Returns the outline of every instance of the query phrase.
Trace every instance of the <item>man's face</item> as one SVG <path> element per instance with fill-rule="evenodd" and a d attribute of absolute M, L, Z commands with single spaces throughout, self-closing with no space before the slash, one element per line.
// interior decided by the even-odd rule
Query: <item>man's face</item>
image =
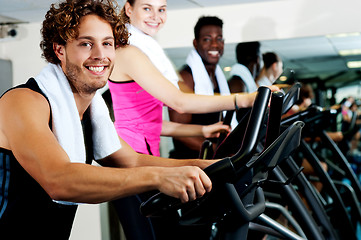
<path fill-rule="evenodd" d="M 207 26 L 203 26 L 200 30 L 199 38 L 200 39 L 192 41 L 195 48 L 203 60 L 204 63 L 214 65 L 218 63 L 220 59 L 220 58 L 223 54 L 224 48 L 224 41 L 221 27 L 213 25 L 205 25 Z"/>
<path fill-rule="evenodd" d="M 83 17 L 79 25 L 79 35 L 76 39 L 67 41 L 66 46 L 59 45 L 55 45 L 55 50 L 59 59 L 60 59 L 62 68 L 70 83 L 74 92 L 81 94 L 92 94 L 98 89 L 104 87 L 110 75 L 113 68 L 113 61 L 115 57 L 115 51 L 113 31 L 109 23 L 95 15 L 88 15 Z"/>

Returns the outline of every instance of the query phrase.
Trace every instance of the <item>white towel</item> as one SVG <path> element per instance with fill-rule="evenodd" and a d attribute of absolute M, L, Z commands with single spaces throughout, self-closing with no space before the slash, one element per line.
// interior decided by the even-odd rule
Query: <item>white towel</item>
<path fill-rule="evenodd" d="M 249 93 L 254 92 L 258 90 L 258 88 L 248 68 L 241 64 L 237 63 L 238 64 L 233 65 L 230 74 L 232 76 L 239 76 L 244 82 L 247 88 L 247 90 Z"/>
<path fill-rule="evenodd" d="M 138 48 L 149 58 L 154 65 L 163 75 L 165 77 L 171 82 L 178 88 L 178 81 L 179 79 L 174 67 L 162 48 L 156 40 L 152 37 L 144 33 L 140 30 L 130 24 L 126 24 L 127 28 L 130 34 L 129 41 L 130 45 L 136 46 Z"/>
<path fill-rule="evenodd" d="M 214 95 L 214 87 L 212 82 L 207 72 L 203 62 L 200 56 L 195 49 L 192 49 L 187 58 L 186 62 L 191 69 L 194 81 L 194 90 L 195 94 L 206 95 Z M 221 67 L 217 64 L 215 73 L 221 95 L 230 95 L 230 92 L 227 81 Z M 237 122 L 235 114 L 234 114 L 232 119 L 231 126 L 233 129 L 237 126 L 238 122 Z M 224 117 L 226 112 L 223 110 Z"/>
<path fill-rule="evenodd" d="M 35 79 L 43 93 L 48 97 L 50 103 L 52 115 L 52 130 L 58 141 L 69 157 L 71 162 L 78 163 L 85 163 L 86 159 L 86 155 L 83 131 L 79 115 L 71 88 L 67 79 L 60 66 L 52 64 L 48 64 Z M 121 148 L 121 145 L 113 123 L 110 118 L 108 109 L 101 95 L 97 91 L 90 105 L 90 115 L 93 131 L 94 159 L 100 159 L 106 157 Z M 58 203 L 68 205 L 74 205 L 79 203 L 53 200 Z"/>
<path fill-rule="evenodd" d="M 271 86 L 273 84 L 267 76 L 264 76 L 258 80 L 257 83 L 259 86 Z"/>
<path fill-rule="evenodd" d="M 68 155 L 71 162 L 85 163 L 86 157 L 85 147 L 82 127 L 79 115 L 71 88 L 67 79 L 60 66 L 52 64 L 48 64 L 35 79 L 41 89 L 48 98 L 50 103 L 52 115 L 52 130 L 58 141 Z M 94 97 L 90 105 L 90 114 L 93 130 L 94 157 L 96 160 L 106 157 L 121 148 L 120 142 L 112 121 L 111 121 L 107 107 L 99 92 L 97 92 Z"/>

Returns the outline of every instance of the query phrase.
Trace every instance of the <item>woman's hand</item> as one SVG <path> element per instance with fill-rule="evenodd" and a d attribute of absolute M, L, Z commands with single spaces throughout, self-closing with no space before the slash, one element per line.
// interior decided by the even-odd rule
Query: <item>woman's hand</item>
<path fill-rule="evenodd" d="M 208 125 L 203 126 L 202 128 L 203 136 L 206 138 L 214 138 L 219 137 L 220 133 L 229 133 L 231 130 L 230 126 L 222 124 L 224 123 L 220 121 L 220 122 L 214 124 Z"/>

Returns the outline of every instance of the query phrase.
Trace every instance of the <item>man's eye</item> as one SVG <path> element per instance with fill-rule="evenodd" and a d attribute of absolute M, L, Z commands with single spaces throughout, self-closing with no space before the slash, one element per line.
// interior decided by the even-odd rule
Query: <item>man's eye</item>
<path fill-rule="evenodd" d="M 85 42 L 81 44 L 81 46 L 88 47 L 92 46 L 91 45 L 91 43 L 87 42 Z"/>

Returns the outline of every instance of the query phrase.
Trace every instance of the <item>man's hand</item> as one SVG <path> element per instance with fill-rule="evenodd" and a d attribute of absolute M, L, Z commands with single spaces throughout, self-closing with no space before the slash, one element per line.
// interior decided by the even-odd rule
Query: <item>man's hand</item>
<path fill-rule="evenodd" d="M 159 175 L 159 185 L 158 190 L 170 196 L 180 199 L 183 203 L 194 200 L 199 197 L 203 196 L 205 193 L 210 191 L 212 187 L 211 181 L 208 177 L 199 167 L 189 166 L 184 167 L 164 168 Z"/>

